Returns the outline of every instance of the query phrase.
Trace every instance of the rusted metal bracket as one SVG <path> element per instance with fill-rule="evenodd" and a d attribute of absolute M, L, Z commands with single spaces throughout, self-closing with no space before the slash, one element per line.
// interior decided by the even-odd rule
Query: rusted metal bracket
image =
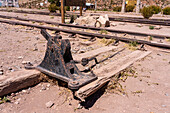
<path fill-rule="evenodd" d="M 58 36 L 53 37 L 48 34 L 46 30 L 42 29 L 41 32 L 41 34 L 45 37 L 48 42 L 47 44 L 47 48 L 46 53 L 44 59 L 39 66 L 36 67 L 38 70 L 44 73 L 68 83 L 68 87 L 75 90 L 80 88 L 80 87 L 89 83 L 98 78 L 97 77 L 97 76 L 92 73 L 88 75 L 82 74 L 77 67 L 74 62 L 72 57 L 71 50 L 70 52 L 71 47 L 70 43 L 68 39 L 60 39 L 63 37 L 56 35 Z"/>

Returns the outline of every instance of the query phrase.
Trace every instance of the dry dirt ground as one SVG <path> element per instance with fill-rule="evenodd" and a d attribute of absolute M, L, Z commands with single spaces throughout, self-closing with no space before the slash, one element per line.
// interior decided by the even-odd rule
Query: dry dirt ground
<path fill-rule="evenodd" d="M 146 46 L 146 49 L 153 51 L 150 55 L 143 59 L 133 64 L 130 70 L 134 71 L 134 76 L 127 76 L 127 78 L 120 78 L 119 84 L 116 89 L 105 88 L 101 89 L 95 94 L 90 97 L 84 102 L 80 103 L 73 95 L 71 91 L 63 86 L 61 82 L 57 83 L 60 85 L 57 85 L 52 83 L 44 82 L 37 85 L 33 87 L 16 92 L 8 96 L 11 102 L 0 104 L 0 112 L 3 113 L 62 113 L 60 112 L 67 113 L 65 112 L 74 113 L 74 112 L 81 113 L 124 113 L 169 113 L 170 111 L 170 51 L 168 50 L 162 49 Z M 41 35 L 39 29 L 27 27 L 11 25 L 0 23 L 0 29 L 1 27 L 0 36 L 0 66 L 4 71 L 4 75 L 0 75 L 1 76 L 8 76 L 8 73 L 12 73 L 14 71 L 18 71 L 24 67 L 23 61 L 29 61 L 34 64 L 40 63 L 44 56 L 46 47 L 46 41 Z M 104 46 L 103 40 L 96 40 L 93 44 L 89 46 L 85 46 L 80 43 L 86 41 L 79 38 L 71 38 L 72 53 L 78 54 L 80 52 L 85 52 L 97 48 Z M 120 42 L 120 47 L 126 47 L 126 51 L 123 53 L 124 55 L 128 52 L 132 52 L 134 50 L 129 50 L 128 45 L 124 43 Z M 170 28 L 163 26 L 162 31 L 156 30 L 160 33 L 165 32 L 169 35 Z M 36 17 L 32 15 L 32 18 L 40 19 L 42 16 L 36 15 Z M 52 106 L 49 109 L 47 106 L 48 102 L 52 102 Z M 50 21 L 53 18 L 48 17 L 42 17 Z M 63 38 L 68 38 L 68 34 L 63 34 Z M 128 25 L 125 25 L 122 27 L 126 27 L 128 30 Z M 150 32 L 154 33 L 154 30 L 150 30 Z M 123 25 L 117 25 L 119 28 Z M 142 31 L 146 28 L 141 28 Z M 21 16 L 24 14 L 20 14 Z M 116 57 L 112 58 L 115 59 Z"/>

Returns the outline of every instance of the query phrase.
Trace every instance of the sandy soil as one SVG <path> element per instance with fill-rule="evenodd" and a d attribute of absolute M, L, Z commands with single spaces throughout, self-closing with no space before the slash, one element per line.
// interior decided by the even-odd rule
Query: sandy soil
<path fill-rule="evenodd" d="M 59 113 L 63 112 L 64 113 L 68 112 L 71 113 L 75 112 L 80 113 L 124 113 L 169 113 L 170 111 L 170 82 L 170 51 L 168 50 L 150 47 L 151 46 L 146 46 L 146 50 L 151 50 L 152 52 L 149 56 L 135 63 L 132 68 L 135 72 L 135 76 L 129 76 L 125 81 L 121 80 L 119 81 L 121 88 L 125 93 L 117 92 L 116 89 L 108 90 L 110 89 L 103 89 L 98 92 L 87 99 L 86 102 L 80 104 L 80 102 L 75 98 L 70 90 L 64 87 L 60 81 L 58 86 L 51 83 L 44 82 L 37 85 L 33 87 L 28 88 L 12 94 L 7 97 L 12 101 L 7 103 L 0 104 L 0 112 L 3 113 Z M 0 29 L 1 27 L 0 36 L 0 66 L 4 71 L 4 75 L 0 75 L 1 76 L 8 76 L 8 73 L 19 70 L 25 66 L 21 63 L 24 61 L 29 61 L 34 64 L 40 63 L 43 58 L 45 53 L 46 43 L 45 39 L 41 35 L 38 29 L 34 28 L 19 26 L 4 24 L 0 23 Z M 87 41 L 77 38 L 71 38 L 72 52 L 78 54 L 78 52 L 83 50 L 88 51 L 93 48 L 94 49 L 104 46 L 101 40 L 96 40 L 93 44 L 89 46 L 85 46 L 79 43 Z M 114 58 L 112 60 L 125 55 L 133 50 L 128 50 L 127 44 L 121 42 L 119 47 L 127 47 L 125 52 L 121 55 Z M 51 108 L 47 108 L 46 104 L 51 100 L 52 104 L 53 104 Z M 165 32 L 170 29 L 167 27 L 159 32 Z M 37 15 L 32 17 L 37 19 L 43 18 Z M 67 34 L 62 34 L 64 38 L 69 38 Z M 49 20 L 51 20 L 50 17 L 43 17 Z M 74 51 L 79 49 L 77 53 Z M 112 53 L 106 53 L 107 55 Z"/>

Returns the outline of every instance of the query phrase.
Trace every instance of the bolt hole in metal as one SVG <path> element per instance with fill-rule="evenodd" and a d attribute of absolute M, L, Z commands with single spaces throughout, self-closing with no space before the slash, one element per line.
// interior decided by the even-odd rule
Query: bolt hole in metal
<path fill-rule="evenodd" d="M 72 68 L 71 70 L 70 68 L 70 73 L 73 74 L 74 74 L 74 68 Z"/>

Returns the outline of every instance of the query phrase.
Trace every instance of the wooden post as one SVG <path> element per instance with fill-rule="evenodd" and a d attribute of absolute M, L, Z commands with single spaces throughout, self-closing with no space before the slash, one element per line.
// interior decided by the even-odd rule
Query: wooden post
<path fill-rule="evenodd" d="M 65 23 L 65 19 L 64 8 L 64 0 L 61 0 L 61 15 L 62 23 Z"/>
<path fill-rule="evenodd" d="M 80 16 L 82 16 L 82 12 L 83 8 L 84 7 L 80 6 Z"/>

